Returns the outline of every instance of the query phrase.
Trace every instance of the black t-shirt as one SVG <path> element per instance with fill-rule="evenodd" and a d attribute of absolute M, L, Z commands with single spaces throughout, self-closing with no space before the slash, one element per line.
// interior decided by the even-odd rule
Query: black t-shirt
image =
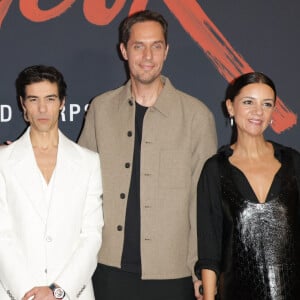
<path fill-rule="evenodd" d="M 140 158 L 143 124 L 143 120 L 147 109 L 148 108 L 140 105 L 136 101 L 135 126 L 135 139 L 133 160 L 132 167 L 132 173 L 129 191 L 126 211 L 125 228 L 123 250 L 121 262 L 121 269 L 125 271 L 137 273 L 141 274 L 141 263 L 140 240 Z"/>

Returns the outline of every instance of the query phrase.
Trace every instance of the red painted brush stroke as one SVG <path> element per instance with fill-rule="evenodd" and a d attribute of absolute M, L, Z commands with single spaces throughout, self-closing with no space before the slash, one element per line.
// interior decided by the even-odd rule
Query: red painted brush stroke
<path fill-rule="evenodd" d="M 110 23 L 118 14 L 126 3 L 126 0 L 116 0 L 113 5 L 109 8 L 106 7 L 106 1 L 104 0 L 85 0 L 83 6 L 84 14 L 87 20 L 91 23 L 97 25 L 106 25 Z"/>
<path fill-rule="evenodd" d="M 216 67 L 220 74 L 229 82 L 234 78 L 242 74 L 253 70 L 247 63 L 240 54 L 236 52 L 230 44 L 214 24 L 205 13 L 196 0 L 164 0 L 165 3 L 181 24 L 186 31 L 192 38 L 203 50 Z M 102 0 L 84 0 L 83 5 L 84 14 L 88 21 L 96 25 L 107 25 L 112 21 L 124 6 L 126 2 L 125 0 L 116 0 L 114 4 L 111 8 L 106 8 L 106 1 Z M 64 0 L 59 4 L 52 8 L 47 10 L 41 10 L 38 4 L 39 0 L 20 0 L 20 8 L 21 12 L 25 17 L 34 22 L 43 22 L 59 16 L 69 9 L 76 0 Z M 273 122 L 272 127 L 275 132 L 279 133 L 293 126 L 297 123 L 297 116 L 287 108 L 281 99 L 277 98 L 276 110 L 273 116 Z M 5 17 L 13 0 L 0 0 L 0 28 Z M 129 14 L 145 9 L 148 3 L 148 0 L 133 0 Z"/>
<path fill-rule="evenodd" d="M 240 54 L 236 52 L 230 44 L 218 29 L 205 13 L 198 3 L 194 0 L 180 0 L 176 1 L 172 0 L 164 0 L 165 3 L 181 24 L 186 31 L 196 42 L 198 44 L 213 63 L 221 75 L 229 82 L 234 78 L 244 73 L 254 71 L 243 58 Z M 297 115 L 287 108 L 280 98 L 277 98 L 276 109 L 273 115 L 273 119 L 272 128 L 276 133 L 280 133 L 287 129 L 289 129 L 297 123 Z"/>
<path fill-rule="evenodd" d="M 120 0 L 116 1 L 111 8 L 106 8 L 106 1 L 102 1 L 98 0 L 97 2 L 94 0 L 85 0 L 83 6 L 84 14 L 87 20 L 91 23 L 97 25 L 106 25 L 110 23 L 118 14 L 124 6 L 126 4 L 126 0 Z M 137 11 L 145 10 L 149 0 L 133 0 L 129 13 L 129 15 Z"/>
<path fill-rule="evenodd" d="M 76 0 L 64 0 L 53 8 L 45 10 L 40 9 L 38 4 L 39 0 L 20 0 L 20 10 L 24 16 L 25 17 L 30 20 L 34 22 L 40 22 L 47 21 L 50 19 L 57 17 L 62 14 L 73 5 Z"/>
<path fill-rule="evenodd" d="M 145 10 L 147 6 L 148 2 L 148 0 L 134 0 L 132 4 L 130 9 L 129 14 L 130 15 L 138 11 Z"/>
<path fill-rule="evenodd" d="M 12 2 L 12 0 L 0 0 L 0 28 L 2 25 L 2 23 L 5 17 Z"/>

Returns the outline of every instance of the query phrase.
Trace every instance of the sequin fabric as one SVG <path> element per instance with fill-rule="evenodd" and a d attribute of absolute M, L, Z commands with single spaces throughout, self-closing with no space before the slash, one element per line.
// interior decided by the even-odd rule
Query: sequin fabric
<path fill-rule="evenodd" d="M 220 279 L 219 295 L 222 300 L 294 300 L 300 299 L 299 256 L 299 246 L 296 240 L 300 234 L 296 211 L 299 204 L 297 184 L 291 167 L 284 166 L 281 174 L 279 194 L 271 198 L 266 202 L 262 204 L 252 199 L 245 198 L 242 192 L 238 190 L 235 179 L 243 174 L 234 173 L 228 163 L 222 163 L 221 168 L 222 172 L 221 181 L 223 198 L 224 224 L 223 257 L 223 264 Z"/>

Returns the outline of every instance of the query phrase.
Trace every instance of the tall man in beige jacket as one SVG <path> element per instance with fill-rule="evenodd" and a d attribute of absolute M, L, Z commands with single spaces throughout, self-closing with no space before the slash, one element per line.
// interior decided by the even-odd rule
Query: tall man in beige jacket
<path fill-rule="evenodd" d="M 216 134 L 213 116 L 206 106 L 198 100 L 176 89 L 161 73 L 169 48 L 167 41 L 167 23 L 161 15 L 150 11 L 142 11 L 128 17 L 121 25 L 121 39 L 120 48 L 123 58 L 128 63 L 130 79 L 126 85 L 98 96 L 93 100 L 89 109 L 79 143 L 84 146 L 99 153 L 102 167 L 104 224 L 102 245 L 99 255 L 99 263 L 93 279 L 96 300 L 169 300 L 194 300 L 193 277 L 193 267 L 197 259 L 196 208 L 196 187 L 203 164 L 216 150 Z"/>

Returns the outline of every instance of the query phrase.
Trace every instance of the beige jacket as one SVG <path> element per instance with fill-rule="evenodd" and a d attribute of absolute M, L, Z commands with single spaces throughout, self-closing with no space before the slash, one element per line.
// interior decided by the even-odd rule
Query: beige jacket
<path fill-rule="evenodd" d="M 202 102 L 174 88 L 167 78 L 162 77 L 165 85 L 154 106 L 149 108 L 145 114 L 143 126 L 143 137 L 141 145 L 141 168 L 140 191 L 141 217 L 141 247 L 142 279 L 172 279 L 185 277 L 193 275 L 193 267 L 197 259 L 196 212 L 196 188 L 201 169 L 206 159 L 216 152 L 216 133 L 213 115 Z M 92 102 L 88 111 L 83 131 L 78 143 L 92 150 L 99 152 L 101 161 L 103 184 L 103 202 L 104 222 L 102 246 L 99 255 L 99 262 L 111 266 L 120 267 L 124 236 L 124 230 L 127 200 L 131 176 L 131 166 L 133 157 L 135 128 L 135 103 L 131 98 L 130 80 L 126 85 L 98 96 Z"/>

